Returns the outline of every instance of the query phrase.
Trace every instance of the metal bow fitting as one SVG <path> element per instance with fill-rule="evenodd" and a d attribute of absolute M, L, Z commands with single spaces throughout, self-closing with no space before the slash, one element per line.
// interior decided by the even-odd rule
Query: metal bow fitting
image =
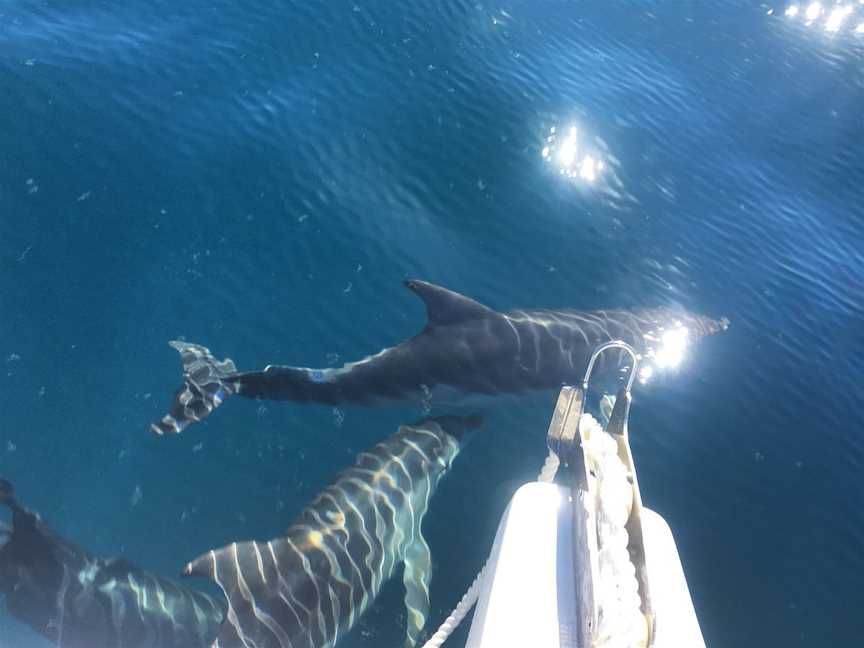
<path fill-rule="evenodd" d="M 633 347 L 620 339 L 600 344 L 593 352 L 586 369 L 581 385 L 577 387 L 566 385 L 561 390 L 547 435 L 547 442 L 549 450 L 558 456 L 563 466 L 569 466 L 581 453 L 578 440 L 579 422 L 584 414 L 585 402 L 591 377 L 598 359 L 603 352 L 612 349 L 618 349 L 628 354 L 633 361 L 626 384 L 618 391 L 607 429 L 608 433 L 626 437 L 631 400 L 631 392 L 638 369 L 639 357 Z"/>

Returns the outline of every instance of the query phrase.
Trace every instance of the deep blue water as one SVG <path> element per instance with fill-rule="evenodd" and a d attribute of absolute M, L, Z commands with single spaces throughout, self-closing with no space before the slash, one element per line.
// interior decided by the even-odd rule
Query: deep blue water
<path fill-rule="evenodd" d="M 419 276 L 464 292 L 494 307 L 623 307 L 676 304 L 733 320 L 729 331 L 696 348 L 682 370 L 638 388 L 630 426 L 645 503 L 663 514 L 674 530 L 705 638 L 711 646 L 850 646 L 862 642 L 864 403 L 860 390 L 864 341 L 864 37 L 862 5 L 833 33 L 770 2 L 255 2 L 18 2 L 0 3 L 0 474 L 15 482 L 21 498 L 70 538 L 103 555 L 119 555 L 169 575 L 203 551 L 236 539 L 276 536 L 309 498 L 360 451 L 419 413 L 409 406 L 370 410 L 231 401 L 208 422 L 175 439 L 154 439 L 146 426 L 163 413 L 179 377 L 179 363 L 166 341 L 183 335 L 250 369 L 273 363 L 319 366 L 360 358 L 421 329 L 425 310 L 400 280 Z M 487 428 L 463 453 L 433 504 L 425 525 L 434 556 L 433 625 L 455 604 L 481 564 L 510 492 L 538 472 L 554 393 L 487 402 Z M 403 616 L 400 584 L 391 587 L 344 646 L 401 646 Z M 12 620 L 0 615 L 1 648 L 45 645 Z M 562 174 L 561 150 L 572 126 L 577 128 L 580 152 Z M 593 183 L 577 173 L 586 154 L 602 164 Z"/>

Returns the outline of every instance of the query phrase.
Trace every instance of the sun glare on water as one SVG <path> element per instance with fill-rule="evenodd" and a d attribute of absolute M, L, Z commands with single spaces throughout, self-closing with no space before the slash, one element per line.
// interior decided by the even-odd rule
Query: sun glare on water
<path fill-rule="evenodd" d="M 541 154 L 544 159 L 557 167 L 560 174 L 591 185 L 605 169 L 605 165 L 589 147 L 579 130 L 576 126 L 571 126 L 564 137 L 559 140 L 559 134 L 556 128 L 552 126 L 546 139 L 546 144 L 542 149 Z"/>
<path fill-rule="evenodd" d="M 642 364 L 638 376 L 640 382 L 645 383 L 659 370 L 666 370 L 678 368 L 685 359 L 690 343 L 690 333 L 687 327 L 683 326 L 679 321 L 673 328 L 663 331 L 659 337 L 649 341 L 648 348 L 642 357 Z"/>
<path fill-rule="evenodd" d="M 847 31 L 857 34 L 864 34 L 864 22 L 858 22 L 857 27 L 846 29 L 845 26 L 851 17 L 864 18 L 864 3 L 859 0 L 856 14 L 856 5 L 850 2 L 830 4 L 817 1 L 803 4 L 792 3 L 787 6 L 783 12 L 784 17 L 794 20 L 800 20 L 805 27 L 815 27 L 831 34 L 841 33 Z M 774 11 L 770 10 L 769 14 L 773 15 Z"/>

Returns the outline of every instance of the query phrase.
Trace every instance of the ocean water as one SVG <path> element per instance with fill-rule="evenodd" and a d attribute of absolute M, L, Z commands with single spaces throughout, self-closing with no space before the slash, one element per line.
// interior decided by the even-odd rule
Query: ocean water
<path fill-rule="evenodd" d="M 695 347 L 682 368 L 637 387 L 630 428 L 645 503 L 665 516 L 674 532 L 703 632 L 709 646 L 850 646 L 864 643 L 864 487 L 864 400 L 861 391 L 864 343 L 864 39 L 864 4 L 851 2 L 839 25 L 830 2 L 811 15 L 779 2 L 485 2 L 254 1 L 120 2 L 20 0 L 0 3 L 0 474 L 16 483 L 20 498 L 66 536 L 98 554 L 121 556 L 168 575 L 200 553 L 236 539 L 273 537 L 355 454 L 421 414 L 412 405 L 375 409 L 231 401 L 209 420 L 177 438 L 155 439 L 146 428 L 164 413 L 181 371 L 167 340 L 185 336 L 250 369 L 270 363 L 324 366 L 361 358 L 420 330 L 425 309 L 400 281 L 417 276 L 462 291 L 496 308 L 679 305 L 733 321 L 730 330 Z M 554 392 L 485 401 L 486 427 L 466 448 L 434 500 L 425 528 L 435 560 L 430 626 L 440 623 L 480 568 L 509 495 L 540 468 Z M 341 646 L 401 646 L 404 614 L 397 582 Z M 42 647 L 46 644 L 0 611 L 1 648 Z"/>

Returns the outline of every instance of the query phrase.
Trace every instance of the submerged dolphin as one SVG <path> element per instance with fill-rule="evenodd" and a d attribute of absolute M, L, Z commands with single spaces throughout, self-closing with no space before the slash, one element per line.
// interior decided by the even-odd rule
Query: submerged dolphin
<path fill-rule="evenodd" d="M 0 478 L 0 503 L 12 511 L 13 529 L 0 528 L 0 590 L 10 614 L 62 648 L 206 648 L 211 644 L 224 617 L 224 608 L 212 598 L 137 568 L 124 560 L 96 558 L 65 540 L 52 531 L 37 514 L 20 506 L 15 499 L 12 484 Z"/>
<path fill-rule="evenodd" d="M 662 353 L 663 340 L 675 332 L 677 346 L 685 337 L 693 340 L 726 329 L 727 319 L 717 321 L 701 315 L 664 308 L 633 310 L 529 310 L 495 311 L 463 295 L 424 281 L 412 280 L 405 284 L 427 304 L 428 324 L 418 335 L 372 356 L 336 369 L 314 369 L 284 366 L 268 366 L 262 371 L 238 372 L 232 360 L 217 361 L 204 346 L 175 341 L 170 344 L 180 352 L 184 370 L 184 383 L 177 392 L 169 414 L 150 428 L 158 434 L 178 433 L 191 423 L 203 419 L 233 393 L 250 398 L 334 404 L 343 402 L 368 403 L 381 399 L 422 398 L 437 386 L 450 386 L 463 392 L 491 394 L 553 388 L 581 380 L 591 354 L 598 345 L 613 340 L 624 340 L 642 354 Z M 610 359 L 604 354 L 599 361 L 606 364 Z"/>
<path fill-rule="evenodd" d="M 228 601 L 228 611 L 213 648 L 329 648 L 355 624 L 402 562 L 408 625 L 406 647 L 417 643 L 429 610 L 430 551 L 421 531 L 422 520 L 438 483 L 458 453 L 463 433 L 480 425 L 479 417 L 449 417 L 430 418 L 400 429 L 367 452 L 360 453 L 354 466 L 343 472 L 308 505 L 283 536 L 265 542 L 245 541 L 206 553 L 186 566 L 186 575 L 208 577 L 221 587 Z"/>

